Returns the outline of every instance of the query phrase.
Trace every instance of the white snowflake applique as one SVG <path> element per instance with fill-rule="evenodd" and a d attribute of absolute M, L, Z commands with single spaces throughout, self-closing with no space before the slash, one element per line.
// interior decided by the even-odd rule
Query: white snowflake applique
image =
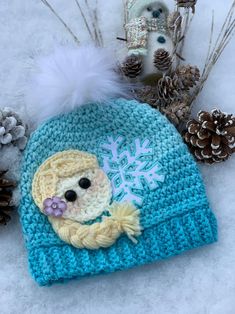
<path fill-rule="evenodd" d="M 136 205 L 141 206 L 143 202 L 146 186 L 152 191 L 156 189 L 159 185 L 159 182 L 164 182 L 164 176 L 161 172 L 161 168 L 154 155 L 154 151 L 148 139 L 142 140 L 136 138 L 132 143 L 128 145 L 123 136 L 118 136 L 115 138 L 112 136 L 108 136 L 105 141 L 102 142 L 101 147 L 101 165 L 111 181 L 113 190 L 113 200 L 120 202 L 121 201 L 133 201 Z"/>

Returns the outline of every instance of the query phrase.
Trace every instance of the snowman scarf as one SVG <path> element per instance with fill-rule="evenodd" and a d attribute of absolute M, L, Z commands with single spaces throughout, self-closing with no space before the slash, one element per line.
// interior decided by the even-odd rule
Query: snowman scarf
<path fill-rule="evenodd" d="M 155 18 L 151 19 L 150 20 L 145 17 L 138 17 L 140 18 L 135 18 L 125 25 L 125 27 L 127 34 L 127 46 L 129 51 L 129 55 L 134 54 L 136 54 L 147 55 L 148 33 L 153 31 L 156 32 L 163 32 L 165 31 L 165 27 Z"/>

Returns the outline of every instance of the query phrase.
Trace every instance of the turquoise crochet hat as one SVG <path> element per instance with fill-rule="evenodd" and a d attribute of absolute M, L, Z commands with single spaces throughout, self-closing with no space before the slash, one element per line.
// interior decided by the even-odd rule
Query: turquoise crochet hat
<path fill-rule="evenodd" d="M 209 206 L 201 176 L 196 164 L 175 128 L 157 111 L 146 105 L 118 98 L 108 105 L 94 104 L 83 106 L 73 112 L 56 117 L 43 124 L 32 135 L 25 153 L 21 180 L 22 197 L 20 213 L 29 259 L 30 270 L 35 280 L 41 285 L 47 285 L 73 278 L 78 278 L 121 270 L 167 258 L 197 247 L 214 242 L 217 238 L 216 219 Z"/>

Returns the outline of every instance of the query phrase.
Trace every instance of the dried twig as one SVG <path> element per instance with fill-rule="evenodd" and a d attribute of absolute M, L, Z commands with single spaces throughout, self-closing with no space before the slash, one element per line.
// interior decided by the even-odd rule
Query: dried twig
<path fill-rule="evenodd" d="M 123 4 L 124 18 L 124 26 L 129 22 L 127 21 L 129 21 L 129 17 L 128 2 L 131 0 L 122 0 Z M 127 38 L 127 31 L 125 27 L 124 28 L 125 30 L 125 38 Z"/>
<path fill-rule="evenodd" d="M 87 19 L 83 11 L 81 6 L 78 1 L 79 0 L 75 0 L 75 2 L 79 10 L 84 22 L 90 36 L 93 41 L 95 41 L 94 35 L 93 35 L 88 23 Z"/>
<path fill-rule="evenodd" d="M 96 0 L 96 2 L 95 9 L 92 9 L 89 4 L 88 0 L 85 0 L 86 8 L 87 6 L 87 11 L 89 12 L 90 18 L 92 24 L 93 30 L 93 36 L 95 39 L 95 41 L 98 45 L 103 46 L 103 38 L 101 30 L 99 26 L 98 15 L 97 10 L 98 4 L 98 0 Z"/>
<path fill-rule="evenodd" d="M 188 32 L 190 28 L 190 25 L 192 21 L 194 15 L 192 14 L 191 16 L 190 10 L 189 8 L 185 8 L 184 11 L 184 15 L 183 19 L 182 24 L 183 25 L 179 34 L 178 40 L 176 44 L 176 55 L 181 56 L 183 55 L 183 51 L 186 37 Z M 181 60 L 184 60 L 184 58 L 180 57 L 182 58 L 178 58 L 177 62 L 177 66 L 179 65 Z"/>
<path fill-rule="evenodd" d="M 128 0 L 121 0 L 123 1 L 124 15 L 124 25 L 126 25 L 128 21 L 128 7 L 127 9 Z"/>
<path fill-rule="evenodd" d="M 93 10 L 94 16 L 94 22 L 95 20 L 94 24 L 96 28 L 98 35 L 100 46 L 103 46 L 104 44 L 102 32 L 99 25 L 98 12 L 97 13 L 98 4 L 98 0 L 96 0 L 96 4 L 95 8 L 97 9 Z"/>
<path fill-rule="evenodd" d="M 97 2 L 99 0 L 96 0 L 96 4 L 95 9 L 91 9 L 88 0 L 85 0 L 85 3 L 90 16 L 91 23 L 91 27 L 89 24 L 87 17 L 82 8 L 78 0 L 74 0 L 76 5 L 77 6 L 82 17 L 85 25 L 92 40 L 93 41 L 97 44 L 101 46 L 103 46 L 103 38 L 101 30 L 99 26 L 97 10 L 98 5 Z M 56 17 L 63 25 L 73 38 L 78 45 L 80 43 L 77 37 L 72 31 L 71 29 L 65 22 L 52 6 L 47 0 L 41 0 L 41 1 L 44 5 L 48 7 L 48 8 Z"/>
<path fill-rule="evenodd" d="M 59 15 L 55 10 L 49 3 L 47 0 L 41 0 L 41 1 L 44 5 L 48 7 L 48 8 L 55 16 L 63 25 L 65 28 L 73 38 L 76 43 L 79 44 L 80 44 L 80 42 L 76 35 L 74 34 L 70 28 L 65 22 Z"/>
<path fill-rule="evenodd" d="M 101 30 L 99 26 L 97 10 L 98 4 L 97 5 L 97 0 L 96 1 L 95 9 L 91 8 L 91 7 L 89 4 L 88 0 L 84 0 L 86 7 L 86 11 L 87 11 L 89 15 L 89 19 L 91 23 L 91 25 L 90 25 L 87 17 L 82 8 L 82 7 L 78 1 L 79 0 L 75 0 L 75 2 L 77 6 L 82 17 L 88 32 L 93 42 L 94 41 L 97 45 L 102 46 L 103 46 L 103 38 Z"/>
<path fill-rule="evenodd" d="M 175 25 L 172 36 L 172 40 L 174 48 L 172 55 L 175 60 L 176 58 L 175 66 L 176 68 L 180 65 L 181 61 L 185 61 L 186 60 L 182 57 L 183 53 L 184 45 L 188 31 L 194 15 L 191 14 L 191 12 L 190 8 L 181 8 L 176 5 L 175 10 L 174 12 L 177 13 L 178 11 L 179 15 L 178 19 L 182 19 L 180 27 L 177 24 L 177 20 L 175 21 Z M 182 14 L 179 14 L 183 11 L 184 13 L 182 18 Z"/>
<path fill-rule="evenodd" d="M 212 17 L 211 28 L 210 35 L 209 44 L 208 51 L 207 55 L 206 60 L 202 74 L 202 76 L 204 76 L 206 69 L 206 65 L 208 64 L 211 52 L 212 45 L 214 32 L 214 11 L 212 11 Z"/>
<path fill-rule="evenodd" d="M 214 47 L 211 51 L 213 34 L 214 24 L 214 19 L 213 17 L 212 22 L 210 40 L 208 54 L 203 71 L 200 81 L 197 87 L 193 93 L 190 102 L 191 105 L 193 102 L 204 87 L 205 83 L 207 80 L 214 66 L 215 65 L 222 54 L 224 50 L 229 43 L 233 36 L 235 31 L 235 19 L 234 15 L 235 9 L 235 0 L 234 0 L 228 13 L 224 22 L 217 38 L 214 45 Z"/>

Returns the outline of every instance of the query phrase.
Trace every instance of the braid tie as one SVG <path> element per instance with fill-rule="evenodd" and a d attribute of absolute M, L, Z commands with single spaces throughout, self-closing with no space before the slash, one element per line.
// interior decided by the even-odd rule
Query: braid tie
<path fill-rule="evenodd" d="M 132 242 L 137 243 L 136 237 L 141 234 L 141 227 L 139 221 L 139 211 L 130 203 L 114 203 L 109 209 L 110 216 L 105 216 L 101 222 L 97 222 L 91 225 L 86 225 L 67 219 L 51 217 L 48 217 L 55 231 L 60 237 L 64 241 L 78 248 L 96 249 L 109 247 L 119 238 L 121 234 L 126 234 Z"/>

